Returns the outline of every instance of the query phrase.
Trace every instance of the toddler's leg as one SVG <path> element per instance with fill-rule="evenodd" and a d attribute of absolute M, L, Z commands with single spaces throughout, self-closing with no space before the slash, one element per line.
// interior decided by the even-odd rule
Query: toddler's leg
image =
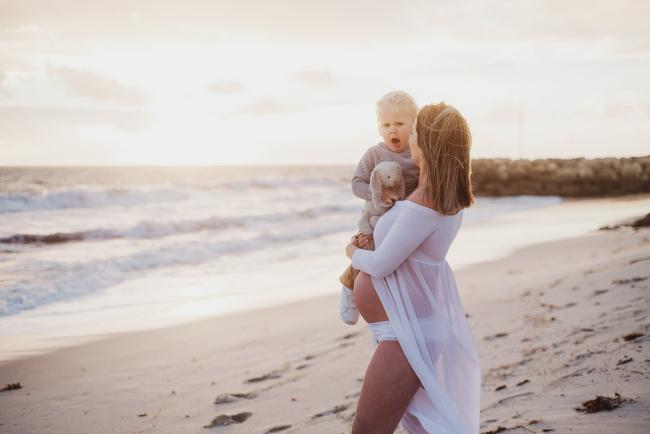
<path fill-rule="evenodd" d="M 341 320 L 346 324 L 353 325 L 357 323 L 359 317 L 359 313 L 356 306 L 352 289 L 354 285 L 354 280 L 358 272 L 358 270 L 353 269 L 351 265 L 350 264 L 339 278 L 339 280 L 342 284 L 339 308 Z M 353 243 L 355 243 L 357 237 L 356 234 L 353 238 Z"/>
<path fill-rule="evenodd" d="M 343 274 L 341 275 L 340 280 L 343 285 L 341 289 L 340 305 L 339 306 L 341 319 L 345 324 L 353 325 L 357 323 L 359 317 L 359 313 L 356 306 L 352 289 L 354 285 L 354 279 L 358 271 L 349 266 L 348 266 Z"/>
<path fill-rule="evenodd" d="M 340 303 L 339 307 L 341 320 L 345 323 L 349 325 L 353 325 L 357 323 L 359 316 L 358 310 L 354 301 L 354 297 L 352 289 L 342 285 L 341 292 Z"/>
<path fill-rule="evenodd" d="M 344 272 L 343 272 L 339 278 L 340 283 L 344 286 L 350 289 L 352 289 L 354 285 L 354 280 L 358 271 L 354 269 L 353 269 L 351 265 L 348 265 L 348 266 Z"/>

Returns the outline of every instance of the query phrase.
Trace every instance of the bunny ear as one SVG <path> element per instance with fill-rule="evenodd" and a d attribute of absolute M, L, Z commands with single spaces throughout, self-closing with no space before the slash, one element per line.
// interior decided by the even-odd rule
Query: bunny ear
<path fill-rule="evenodd" d="M 370 187 L 372 195 L 372 201 L 374 206 L 377 210 L 381 210 L 381 204 L 382 186 L 379 174 L 380 171 L 376 168 L 371 172 L 370 181 Z"/>
<path fill-rule="evenodd" d="M 401 165 L 397 164 L 397 170 L 399 182 L 399 195 L 400 199 L 404 199 L 406 195 L 405 188 L 404 172 L 403 171 Z"/>

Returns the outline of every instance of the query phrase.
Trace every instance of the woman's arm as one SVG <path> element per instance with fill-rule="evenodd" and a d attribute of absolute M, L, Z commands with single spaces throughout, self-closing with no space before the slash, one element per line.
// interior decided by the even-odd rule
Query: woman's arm
<path fill-rule="evenodd" d="M 421 211 L 404 206 L 401 210 L 380 246 L 373 251 L 360 249 L 348 249 L 352 259 L 352 266 L 375 277 L 384 277 L 391 273 L 435 230 L 436 218 Z"/>

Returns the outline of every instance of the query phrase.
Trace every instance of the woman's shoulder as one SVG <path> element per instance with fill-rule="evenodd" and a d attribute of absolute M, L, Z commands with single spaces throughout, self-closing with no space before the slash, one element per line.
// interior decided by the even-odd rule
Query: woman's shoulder
<path fill-rule="evenodd" d="M 411 209 L 417 210 L 437 216 L 451 218 L 456 217 L 462 215 L 463 210 L 462 209 L 458 211 L 454 214 L 446 214 L 438 212 L 434 203 L 432 203 L 424 198 L 422 193 L 418 194 L 416 189 L 413 193 L 403 200 L 398 202 Z"/>
<path fill-rule="evenodd" d="M 410 194 L 401 202 L 408 207 L 415 209 L 440 215 L 436 209 L 435 204 L 430 202 L 425 196 L 421 188 L 417 188 Z"/>
<path fill-rule="evenodd" d="M 441 215 L 437 211 L 430 207 L 423 204 L 407 198 L 407 199 L 402 200 L 395 203 L 412 210 L 419 211 L 433 215 Z"/>

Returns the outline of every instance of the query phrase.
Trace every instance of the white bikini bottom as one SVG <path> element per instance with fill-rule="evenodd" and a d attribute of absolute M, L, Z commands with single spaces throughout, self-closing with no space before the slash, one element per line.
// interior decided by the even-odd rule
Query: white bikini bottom
<path fill-rule="evenodd" d="M 398 340 L 396 336 L 390 323 L 387 319 L 386 321 L 382 321 L 367 323 L 377 343 L 384 340 L 392 340 L 396 341 Z"/>

